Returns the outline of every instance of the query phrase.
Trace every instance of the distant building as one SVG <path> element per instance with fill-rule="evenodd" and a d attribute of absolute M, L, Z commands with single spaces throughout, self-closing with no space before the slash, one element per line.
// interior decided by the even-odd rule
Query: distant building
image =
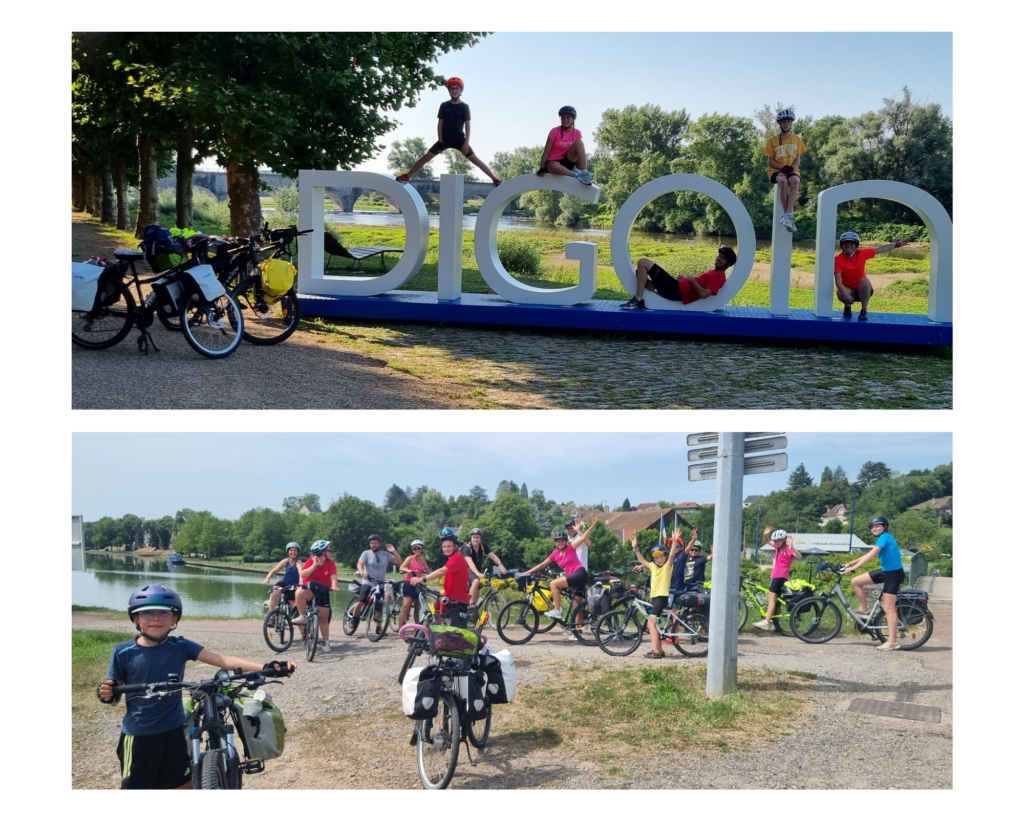
<path fill-rule="evenodd" d="M 842 503 L 826 510 L 825 514 L 822 517 L 821 525 L 824 526 L 831 520 L 836 519 L 843 523 L 846 523 L 846 515 L 847 511 L 845 505 Z"/>
<path fill-rule="evenodd" d="M 930 508 L 937 513 L 942 523 L 948 524 L 952 524 L 952 495 L 947 497 L 935 498 L 928 501 L 909 507 L 908 511 L 911 510 L 923 511 Z"/>
<path fill-rule="evenodd" d="M 305 504 L 300 507 L 299 513 L 305 515 L 318 515 L 322 513 L 319 503 L 315 503 L 311 504 Z"/>
<path fill-rule="evenodd" d="M 742 502 L 742 507 L 746 508 L 754 504 L 758 503 L 763 496 L 761 495 L 748 495 Z"/>

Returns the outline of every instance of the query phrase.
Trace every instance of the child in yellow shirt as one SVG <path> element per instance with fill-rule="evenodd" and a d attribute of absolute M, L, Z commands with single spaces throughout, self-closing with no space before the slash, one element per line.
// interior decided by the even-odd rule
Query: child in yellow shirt
<path fill-rule="evenodd" d="M 636 534 L 632 540 L 632 547 L 640 565 L 647 569 L 651 576 L 651 598 L 652 606 L 647 625 L 652 640 L 653 650 L 644 656 L 650 659 L 661 659 L 665 656 L 657 623 L 657 618 L 667 608 L 673 562 L 681 546 L 681 530 L 677 527 L 673 534 L 674 546 L 670 549 L 659 544 L 652 551 L 652 563 L 646 561 L 638 550 Z"/>
<path fill-rule="evenodd" d="M 769 168 L 768 172 L 772 183 L 779 185 L 784 213 L 779 222 L 790 232 L 795 232 L 795 223 L 793 213 L 798 194 L 800 156 L 807 151 L 806 147 L 801 138 L 791 132 L 795 116 L 791 109 L 786 108 L 778 111 L 776 120 L 780 127 L 780 133 L 771 137 L 766 144 L 764 152 L 768 159 Z"/>

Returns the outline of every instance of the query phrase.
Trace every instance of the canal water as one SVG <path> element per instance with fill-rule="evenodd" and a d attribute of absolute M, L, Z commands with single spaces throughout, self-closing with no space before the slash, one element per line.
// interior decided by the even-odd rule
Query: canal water
<path fill-rule="evenodd" d="M 126 610 L 128 599 L 135 590 L 149 583 L 156 583 L 172 587 L 182 598 L 186 617 L 219 616 L 237 617 L 261 614 L 263 603 L 268 597 L 269 585 L 261 585 L 264 574 L 189 566 L 171 569 L 162 558 L 115 554 L 87 554 L 85 572 L 72 572 L 72 604 Z M 341 607 L 346 607 L 351 596 L 345 583 L 340 583 L 341 591 L 331 599 L 336 618 Z"/>
<path fill-rule="evenodd" d="M 564 233 L 567 241 L 583 236 L 610 237 L 611 228 L 584 228 L 574 229 L 562 228 L 534 218 L 509 216 L 501 216 L 498 223 L 498 231 L 531 230 L 542 230 L 548 233 Z M 325 221 L 339 225 L 397 227 L 404 227 L 404 220 L 401 214 L 381 211 L 357 211 L 350 213 L 337 211 L 325 213 Z M 633 230 L 630 238 L 635 241 L 687 244 L 698 246 L 716 247 L 723 243 L 734 243 L 734 237 L 700 236 L 693 234 L 672 234 L 652 233 Z M 921 248 L 892 250 L 887 256 L 912 259 L 928 259 L 930 249 L 926 246 Z M 476 214 L 468 214 L 463 216 L 463 230 L 470 233 L 476 229 Z M 793 242 L 794 251 L 812 253 L 815 249 L 815 242 Z M 428 216 L 430 227 L 439 229 L 439 218 L 436 214 Z M 757 249 L 770 249 L 770 240 L 757 240 Z"/>

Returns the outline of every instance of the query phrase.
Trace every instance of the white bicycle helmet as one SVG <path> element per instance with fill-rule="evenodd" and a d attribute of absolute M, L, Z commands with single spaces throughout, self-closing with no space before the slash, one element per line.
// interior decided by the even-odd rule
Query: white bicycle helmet
<path fill-rule="evenodd" d="M 776 116 L 776 121 L 778 122 L 785 119 L 793 120 L 797 119 L 793 110 L 788 108 L 784 108 L 779 111 Z"/>
<path fill-rule="evenodd" d="M 783 529 L 777 529 L 770 534 L 770 540 L 774 541 L 787 539 L 788 533 Z"/>
<path fill-rule="evenodd" d="M 860 237 L 856 232 L 850 231 L 846 231 L 839 236 L 839 241 L 840 245 L 845 241 L 854 241 L 859 247 L 860 241 Z"/>

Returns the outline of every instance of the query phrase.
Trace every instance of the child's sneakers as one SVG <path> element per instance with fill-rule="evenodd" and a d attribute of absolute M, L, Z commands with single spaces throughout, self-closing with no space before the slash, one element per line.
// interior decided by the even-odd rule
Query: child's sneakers
<path fill-rule="evenodd" d="M 771 629 L 771 623 L 766 619 L 761 621 L 753 623 L 753 627 L 763 630 L 767 631 Z"/>
<path fill-rule="evenodd" d="M 858 318 L 859 321 L 868 321 L 868 311 L 865 309 L 861 309 Z"/>
<path fill-rule="evenodd" d="M 852 318 L 852 309 L 850 305 L 845 305 L 843 312 L 843 319 Z"/>
<path fill-rule="evenodd" d="M 406 183 L 410 182 L 410 176 L 407 172 L 396 177 L 396 181 L 403 182 L 401 183 Z"/>
<path fill-rule="evenodd" d="M 793 214 L 785 213 L 780 219 L 780 223 L 791 233 L 795 232 L 795 222 Z"/>
<path fill-rule="evenodd" d="M 592 185 L 592 178 L 590 173 L 586 170 L 577 170 L 576 175 L 577 179 L 586 185 Z"/>
<path fill-rule="evenodd" d="M 494 187 L 498 187 L 501 183 L 502 180 L 498 179 L 494 179 L 496 180 L 493 180 L 493 185 Z"/>

